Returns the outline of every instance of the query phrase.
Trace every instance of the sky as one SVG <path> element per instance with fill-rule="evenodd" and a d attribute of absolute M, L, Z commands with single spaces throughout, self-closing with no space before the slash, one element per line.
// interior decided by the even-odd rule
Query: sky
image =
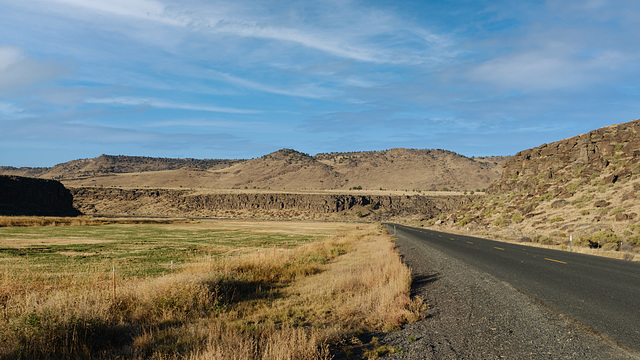
<path fill-rule="evenodd" d="M 307 153 L 383 150 L 393 148 L 448 149 L 466 156 L 506 155 L 603 127 L 640 118 L 640 0 L 451 0 L 447 1 L 247 0 L 0 0 L 0 166 L 51 166 L 62 162 L 104 154 L 183 158 L 255 158 L 286 147 Z"/>

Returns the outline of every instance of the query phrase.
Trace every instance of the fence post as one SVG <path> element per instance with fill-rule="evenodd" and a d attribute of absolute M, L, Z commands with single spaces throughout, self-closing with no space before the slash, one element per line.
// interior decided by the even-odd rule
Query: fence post
<path fill-rule="evenodd" d="M 115 304 L 116 298 L 116 285 L 115 270 L 115 266 L 113 267 L 112 276 L 112 280 L 113 292 L 112 290 L 113 296 L 113 301 Z"/>

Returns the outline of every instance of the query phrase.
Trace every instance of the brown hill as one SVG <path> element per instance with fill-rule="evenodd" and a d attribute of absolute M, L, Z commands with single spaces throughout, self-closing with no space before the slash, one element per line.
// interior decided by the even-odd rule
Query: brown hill
<path fill-rule="evenodd" d="M 344 177 L 346 183 L 342 188 L 357 187 L 361 186 L 367 189 L 380 189 L 411 190 L 415 189 L 428 190 L 438 190 L 479 191 L 485 188 L 499 177 L 506 157 L 495 157 L 490 160 L 483 158 L 468 158 L 450 151 L 441 150 L 392 149 L 385 151 L 319 154 L 315 156 L 320 162 L 332 167 L 334 171 Z"/>
<path fill-rule="evenodd" d="M 26 175 L 47 178 L 61 179 L 65 185 L 75 187 L 92 186 L 138 188 L 181 188 L 230 189 L 260 189 L 293 191 L 300 190 L 346 190 L 353 189 L 378 190 L 441 190 L 474 191 L 484 189 L 499 177 L 505 158 L 468 158 L 449 151 L 435 150 L 394 149 L 385 151 L 319 154 L 312 156 L 289 149 L 284 149 L 256 159 L 246 160 L 218 160 L 172 159 L 102 155 L 94 159 L 77 160 L 47 168 L 0 168 L 1 174 Z"/>
<path fill-rule="evenodd" d="M 0 167 L 0 174 L 45 178 L 61 180 L 69 180 L 84 179 L 102 175 L 170 170 L 185 169 L 206 170 L 217 169 L 229 166 L 242 160 L 187 159 L 158 158 L 137 156 L 124 156 L 120 155 L 116 156 L 104 154 L 96 158 L 75 160 L 56 165 L 50 168 L 32 168 L 24 167 L 20 168 L 10 167 Z"/>
<path fill-rule="evenodd" d="M 570 235 L 579 242 L 596 247 L 598 242 L 606 248 L 617 249 L 633 245 L 640 246 L 640 200 L 640 120 L 602 128 L 580 135 L 520 152 L 507 162 L 501 178 L 489 188 L 487 197 L 442 220 L 453 222 L 462 227 L 485 228 L 491 233 L 501 233 L 507 236 L 547 243 L 568 244 Z"/>

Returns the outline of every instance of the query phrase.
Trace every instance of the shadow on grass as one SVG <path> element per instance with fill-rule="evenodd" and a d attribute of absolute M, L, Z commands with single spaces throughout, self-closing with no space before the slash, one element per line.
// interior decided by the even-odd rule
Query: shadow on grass
<path fill-rule="evenodd" d="M 193 296 L 176 297 L 172 294 L 156 297 L 149 303 L 142 302 L 134 296 L 120 296 L 110 306 L 108 318 L 72 318 L 65 321 L 56 321 L 56 316 L 46 313 L 32 313 L 23 315 L 9 336 L 13 339 L 10 349 L 0 349 L 0 359 L 76 359 L 151 358 L 159 349 L 167 356 L 186 356 L 197 344 L 185 339 L 180 329 L 186 325 L 204 319 L 213 319 L 237 305 L 258 300 L 274 300 L 283 296 L 281 291 L 285 284 L 260 281 L 247 281 L 229 276 L 204 282 L 204 292 Z M 138 317 L 134 314 L 140 310 L 139 306 L 147 306 L 147 316 Z M 146 336 L 151 345 L 140 344 L 140 339 Z M 172 314 L 168 319 L 164 314 Z"/>

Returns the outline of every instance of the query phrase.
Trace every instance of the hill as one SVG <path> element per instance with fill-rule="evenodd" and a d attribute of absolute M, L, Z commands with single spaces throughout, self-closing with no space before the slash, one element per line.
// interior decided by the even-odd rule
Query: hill
<path fill-rule="evenodd" d="M 468 158 L 453 152 L 444 150 L 393 149 L 385 151 L 319 154 L 314 157 L 319 161 L 329 166 L 349 183 L 342 188 L 361 186 L 368 189 L 404 189 L 409 190 L 416 189 L 436 191 L 435 190 L 479 191 L 484 189 L 500 176 L 505 157 L 483 158 Z"/>
<path fill-rule="evenodd" d="M 468 158 L 449 151 L 435 150 L 394 149 L 383 151 L 320 154 L 313 156 L 289 149 L 283 149 L 259 158 L 247 160 L 217 160 L 175 159 L 105 155 L 92 159 L 75 160 L 48 168 L 22 168 L 0 167 L 0 174 L 27 176 L 61 180 L 66 186 L 77 187 L 98 186 L 109 187 L 140 188 L 264 189 L 293 191 L 300 190 L 347 190 L 351 189 L 378 190 L 442 190 L 473 191 L 485 189 L 500 176 L 505 157 L 485 158 Z"/>
<path fill-rule="evenodd" d="M 617 249 L 640 244 L 640 162 L 640 119 L 630 122 L 606 127 L 553 143 L 522 151 L 506 162 L 502 177 L 488 188 L 488 195 L 455 213 L 441 217 L 441 221 L 460 227 L 483 229 L 488 233 L 501 233 L 507 237 L 528 241 L 569 245 L 569 238 L 590 246 Z"/>
<path fill-rule="evenodd" d="M 111 174 L 144 172 L 170 170 L 185 169 L 207 170 L 227 167 L 239 161 L 240 160 L 184 159 L 158 158 L 138 156 L 104 155 L 104 154 L 96 158 L 75 160 L 59 164 L 49 168 L 32 168 L 24 167 L 20 168 L 10 167 L 0 167 L 0 174 L 44 178 L 62 180 L 76 180 Z"/>

